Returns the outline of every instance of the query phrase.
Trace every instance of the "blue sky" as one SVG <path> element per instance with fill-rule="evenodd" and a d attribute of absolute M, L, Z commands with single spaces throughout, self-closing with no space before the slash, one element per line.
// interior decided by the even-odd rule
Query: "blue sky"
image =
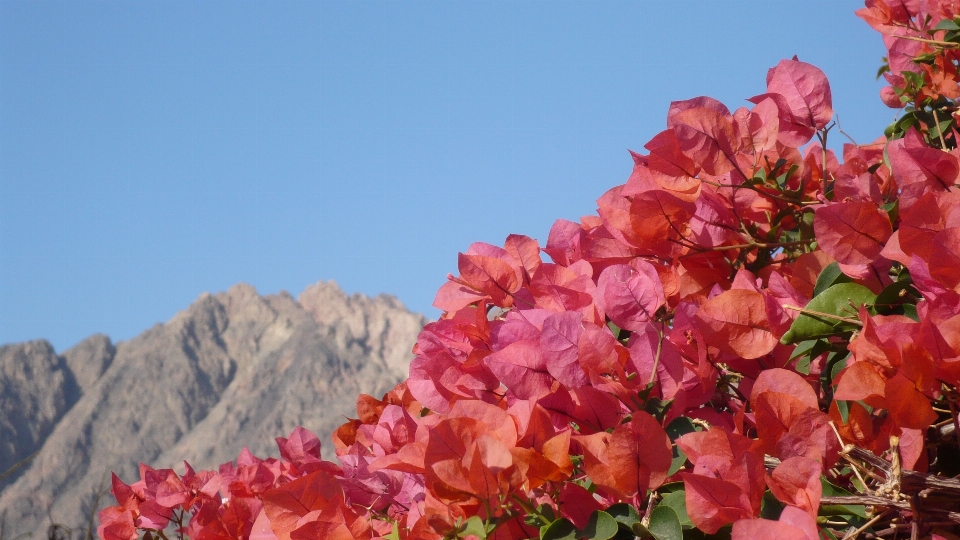
<path fill-rule="evenodd" d="M 876 138 L 894 114 L 879 102 L 875 74 L 883 52 L 879 36 L 852 14 L 860 3 L 843 1 L 719 1 L 551 2 L 517 1 L 262 2 L 4 1 L 0 1 L 0 343 L 47 337 L 59 351 L 98 331 L 123 341 L 184 309 L 203 291 L 221 291 L 242 280 L 265 294 L 286 290 L 296 295 L 311 282 L 334 279 L 348 292 L 394 294 L 410 308 L 434 318 L 433 295 L 472 241 L 500 244 L 509 233 L 525 234 L 544 242 L 553 220 L 594 213 L 596 197 L 627 178 L 633 164 L 626 149 L 638 149 L 664 126 L 669 102 L 708 94 L 735 108 L 765 89 L 766 69 L 795 54 L 827 72 L 843 129 L 861 143 Z"/>

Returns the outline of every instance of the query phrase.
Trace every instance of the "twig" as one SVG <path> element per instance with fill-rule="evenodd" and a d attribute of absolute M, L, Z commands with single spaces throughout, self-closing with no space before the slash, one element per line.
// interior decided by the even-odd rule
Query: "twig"
<path fill-rule="evenodd" d="M 936 109 L 933 109 L 932 112 L 937 128 L 939 139 L 941 144 L 941 148 L 943 151 L 947 151 L 947 147 L 945 143 Z"/>
<path fill-rule="evenodd" d="M 941 46 L 946 49 L 954 49 L 960 47 L 960 44 L 956 43 L 929 39 L 911 36 L 899 35 L 890 36 L 897 39 L 906 39 L 908 40 L 937 45 Z"/>
<path fill-rule="evenodd" d="M 841 446 L 842 450 L 841 455 L 853 466 L 852 470 L 861 483 L 864 489 L 869 489 L 865 480 L 860 473 L 860 464 L 852 460 L 849 456 L 848 453 L 857 447 L 851 444 L 845 444 L 834 422 L 830 420 L 829 424 L 836 436 Z M 866 472 L 870 473 L 870 471 L 864 471 Z"/>
<path fill-rule="evenodd" d="M 884 497 L 869 495 L 852 495 L 848 496 L 825 496 L 821 498 L 821 505 L 852 505 L 875 506 L 883 506 L 906 510 L 910 510 L 910 504 L 904 501 L 897 501 Z"/>
<path fill-rule="evenodd" d="M 641 520 L 641 524 L 645 527 L 649 527 L 655 500 L 657 494 L 656 490 L 651 490 L 648 500 L 644 515 Z"/>
<path fill-rule="evenodd" d="M 663 327 L 663 323 L 661 321 L 661 326 L 658 332 L 659 336 L 654 362 L 653 368 L 648 385 L 653 384 L 657 379 L 659 365 L 662 352 L 662 348 L 664 337 Z"/>
<path fill-rule="evenodd" d="M 853 138 L 842 129 L 839 118 L 839 114 L 835 114 L 836 119 L 835 121 L 838 128 L 838 131 L 848 139 L 856 146 L 860 146 Z"/>
<path fill-rule="evenodd" d="M 875 516 L 859 528 L 845 535 L 841 540 L 851 540 L 856 539 L 859 535 L 889 513 L 889 510 L 885 510 Z"/>

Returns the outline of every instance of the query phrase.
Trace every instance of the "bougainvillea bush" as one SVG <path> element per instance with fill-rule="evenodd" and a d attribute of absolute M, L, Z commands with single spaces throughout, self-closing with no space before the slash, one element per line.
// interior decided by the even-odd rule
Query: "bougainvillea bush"
<path fill-rule="evenodd" d="M 477 242 L 458 257 L 459 273 L 440 288 L 434 304 L 445 313 L 420 333 L 408 379 L 381 398 L 359 396 L 356 419 L 346 423 L 332 436 L 339 463 L 321 461 L 319 440 L 303 428 L 278 441 L 281 459 L 260 459 L 246 452 L 216 471 L 156 470 L 143 465 L 140 481 L 128 486 L 114 476 L 113 491 L 119 504 L 101 512 L 99 534 L 104 540 L 186 537 L 193 539 L 514 539 L 709 538 L 805 540 L 851 538 L 954 538 L 960 527 L 960 432 L 957 415 L 960 390 L 960 137 L 957 122 L 960 3 L 944 0 L 869 0 L 857 14 L 882 34 L 888 52 L 882 101 L 901 112 L 883 136 L 868 145 L 844 144 L 841 157 L 827 146 L 828 135 L 837 136 L 828 82 L 820 69 L 796 59 L 782 61 L 767 72 L 766 89 L 734 112 L 708 96 L 672 103 L 665 128 L 633 156 L 633 174 L 598 198 L 598 215 L 554 223 L 545 246 L 526 236 L 509 236 L 502 247 Z"/>

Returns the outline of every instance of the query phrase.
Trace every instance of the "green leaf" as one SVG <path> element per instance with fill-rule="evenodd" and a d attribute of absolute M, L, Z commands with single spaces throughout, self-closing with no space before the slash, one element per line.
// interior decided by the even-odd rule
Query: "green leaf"
<path fill-rule="evenodd" d="M 923 76 L 919 73 L 912 71 L 905 70 L 900 72 L 901 74 L 911 87 L 915 89 L 919 89 L 923 86 L 924 80 Z"/>
<path fill-rule="evenodd" d="M 908 278 L 907 279 L 895 282 L 883 289 L 876 299 L 875 304 L 875 309 L 877 313 L 886 315 L 895 314 L 898 310 L 902 311 L 901 306 L 908 302 L 914 302 L 920 293 L 913 286 L 912 279 Z"/>
<path fill-rule="evenodd" d="M 577 529 L 570 521 L 564 518 L 560 518 L 547 525 L 540 528 L 540 540 L 577 540 Z"/>
<path fill-rule="evenodd" d="M 671 441 L 674 441 L 681 436 L 698 430 L 696 426 L 688 417 L 681 416 L 676 418 L 665 427 L 665 431 L 670 438 Z"/>
<path fill-rule="evenodd" d="M 618 340 L 622 338 L 621 334 L 626 332 L 611 321 L 607 321 L 607 325 L 613 334 Z"/>
<path fill-rule="evenodd" d="M 817 312 L 844 318 L 856 318 L 861 304 L 874 305 L 877 296 L 864 286 L 854 283 L 840 283 L 831 286 L 813 298 L 803 309 L 813 312 Z M 814 338 L 829 337 L 836 334 L 855 329 L 858 325 L 840 320 L 830 316 L 820 316 L 809 313 L 801 312 L 788 331 L 781 339 L 781 343 L 790 344 Z"/>
<path fill-rule="evenodd" d="M 806 340 L 797 344 L 793 352 L 791 353 L 790 358 L 791 360 L 803 355 L 809 353 L 818 342 L 820 340 Z"/>
<path fill-rule="evenodd" d="M 481 539 L 485 539 L 487 535 L 485 525 L 482 519 L 478 516 L 474 515 L 467 519 L 460 533 L 461 536 L 475 535 Z"/>
<path fill-rule="evenodd" d="M 803 375 L 809 375 L 811 367 L 812 362 L 812 358 L 809 356 L 804 356 L 797 361 L 794 368 L 797 372 Z"/>
<path fill-rule="evenodd" d="M 644 404 L 644 410 L 659 420 L 662 421 L 673 404 L 673 400 L 664 400 L 658 397 L 654 396 L 647 399 Z"/>
<path fill-rule="evenodd" d="M 611 540 L 619 531 L 619 524 L 611 515 L 604 511 L 594 511 L 591 515 L 590 519 L 588 523 L 581 533 L 582 538 L 597 540 Z"/>
<path fill-rule="evenodd" d="M 819 515 L 826 516 L 838 516 L 842 515 L 853 516 L 863 518 L 867 517 L 864 506 L 860 505 L 821 505 L 819 509 Z M 822 494 L 823 497 L 848 496 L 852 495 L 850 492 L 831 483 L 821 476 Z"/>
<path fill-rule="evenodd" d="M 800 357 L 794 368 L 800 373 L 807 375 L 810 373 L 810 367 L 813 360 L 822 354 L 831 350 L 832 344 L 824 339 L 802 341 L 791 355 L 791 359 Z"/>
<path fill-rule="evenodd" d="M 678 518 L 682 528 L 687 529 L 693 529 L 694 525 L 687 514 L 685 496 L 685 492 L 683 489 L 663 495 L 661 502 L 657 507 L 668 507 L 674 511 Z"/>
<path fill-rule="evenodd" d="M 399 528 L 397 523 L 393 523 L 393 526 L 391 532 L 383 537 L 386 540 L 400 540 Z M 143 539 L 146 540 L 146 538 Z"/>
<path fill-rule="evenodd" d="M 681 436 L 685 434 L 697 431 L 696 427 L 689 418 L 681 416 L 670 422 L 665 430 L 671 441 L 674 441 Z M 682 468 L 686 462 L 687 457 L 683 451 L 678 446 L 673 445 L 673 459 L 670 467 L 668 471 L 668 476 L 671 476 Z"/>
<path fill-rule="evenodd" d="M 885 73 L 890 71 L 889 64 L 885 62 L 878 69 L 876 75 L 876 79 L 878 79 Z"/>
<path fill-rule="evenodd" d="M 683 533 L 679 518 L 676 512 L 671 507 L 662 505 L 655 507 L 651 514 L 649 526 L 647 528 L 656 540 L 683 540 Z"/>
<path fill-rule="evenodd" d="M 652 538 L 653 536 L 651 532 L 639 522 L 632 524 L 632 531 L 635 536 L 642 539 Z"/>
<path fill-rule="evenodd" d="M 635 507 L 633 505 L 626 503 L 617 503 L 606 509 L 605 512 L 610 515 L 619 523 L 625 525 L 628 529 L 635 523 L 639 522 L 641 518 Z"/>
<path fill-rule="evenodd" d="M 834 400 L 841 418 L 842 423 L 847 423 L 849 419 L 849 402 L 845 400 Z"/>
<path fill-rule="evenodd" d="M 881 205 L 881 209 L 882 209 L 887 213 L 891 223 L 897 223 L 899 219 L 899 199 L 892 202 Z"/>
<path fill-rule="evenodd" d="M 825 397 L 828 401 L 833 399 L 833 384 L 839 374 L 847 365 L 846 359 L 849 357 L 849 351 L 836 351 L 829 354 L 826 360 L 825 365 L 820 377 L 821 385 Z"/>
<path fill-rule="evenodd" d="M 541 523 L 549 523 L 557 519 L 557 517 L 552 506 L 545 504 L 541 504 L 536 507 L 536 514 L 541 517 Z"/>
<path fill-rule="evenodd" d="M 938 30 L 955 31 L 960 30 L 960 28 L 955 21 L 948 19 L 943 19 L 935 26 L 934 30 Z"/>
<path fill-rule="evenodd" d="M 785 505 L 778 500 L 772 493 L 771 491 L 767 490 L 764 494 L 761 503 L 761 512 L 760 517 L 771 520 L 778 521 Z"/>
<path fill-rule="evenodd" d="M 833 262 L 825 267 L 818 276 L 814 289 L 813 296 L 815 297 L 831 286 L 839 283 L 852 282 L 853 278 L 847 276 L 841 271 L 837 262 Z"/>

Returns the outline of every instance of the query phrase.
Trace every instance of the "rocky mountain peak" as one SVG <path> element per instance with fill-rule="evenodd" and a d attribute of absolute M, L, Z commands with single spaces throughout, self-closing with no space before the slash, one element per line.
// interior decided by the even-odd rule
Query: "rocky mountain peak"
<path fill-rule="evenodd" d="M 240 284 L 215 294 L 204 293 L 185 310 L 128 341 L 112 344 L 105 335 L 91 336 L 60 355 L 44 340 L 0 346 L 0 472 L 36 453 L 26 465 L 0 483 L 0 518 L 5 519 L 4 534 L 34 533 L 41 538 L 50 518 L 71 527 L 84 527 L 96 495 L 108 488 L 110 470 L 130 482 L 137 476 L 138 462 L 181 469 L 184 458 L 197 468 L 211 468 L 235 458 L 243 445 L 262 457 L 276 452 L 274 440 L 301 424 L 321 436 L 327 457 L 332 452 L 328 434 L 348 416 L 355 415 L 355 400 L 358 393 L 381 394 L 406 377 L 415 338 L 426 319 L 407 310 L 392 296 L 347 295 L 334 281 L 308 286 L 296 299 L 286 292 L 262 296 L 250 285 Z"/>

